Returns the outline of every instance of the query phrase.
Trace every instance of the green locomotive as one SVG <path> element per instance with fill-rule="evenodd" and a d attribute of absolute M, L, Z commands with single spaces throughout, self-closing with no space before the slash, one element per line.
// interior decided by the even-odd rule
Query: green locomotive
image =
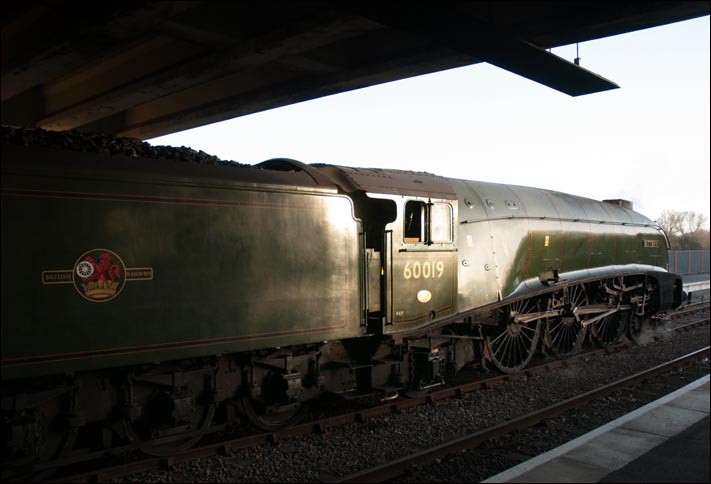
<path fill-rule="evenodd" d="M 476 360 L 510 373 L 524 368 L 542 345 L 562 358 L 577 353 L 588 332 L 597 344 L 612 345 L 626 335 L 635 339 L 665 311 L 681 304 L 681 279 L 665 270 L 668 244 L 664 231 L 620 201 L 605 203 L 545 190 L 444 178 L 426 173 L 305 164 L 287 159 L 270 160 L 254 167 L 221 167 L 4 144 L 2 150 L 2 400 L 4 461 L 56 459 L 78 446 L 99 449 L 128 444 L 160 456 L 194 444 L 203 434 L 247 419 L 267 431 L 282 428 L 301 417 L 308 402 L 325 393 L 353 396 L 427 390 L 443 383 L 445 376 Z"/>

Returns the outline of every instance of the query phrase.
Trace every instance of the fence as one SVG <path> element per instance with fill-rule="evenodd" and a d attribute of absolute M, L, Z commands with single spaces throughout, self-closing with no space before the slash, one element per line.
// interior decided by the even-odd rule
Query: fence
<path fill-rule="evenodd" d="M 707 248 L 706 250 L 675 250 L 669 251 L 669 271 L 681 275 L 709 273 L 710 263 L 711 259 L 710 252 Z"/>

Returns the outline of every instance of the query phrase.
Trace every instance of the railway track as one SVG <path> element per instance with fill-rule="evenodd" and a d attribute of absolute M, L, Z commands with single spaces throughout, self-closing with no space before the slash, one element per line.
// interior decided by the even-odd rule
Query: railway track
<path fill-rule="evenodd" d="M 687 316 L 710 311 L 709 310 L 711 302 L 706 301 L 687 305 L 681 307 L 673 312 L 671 315 L 673 319 L 680 319 Z"/>
<path fill-rule="evenodd" d="M 324 418 L 294 426 L 279 432 L 261 433 L 202 445 L 174 456 L 157 458 L 143 458 L 127 463 L 124 457 L 117 457 L 135 450 L 128 446 L 112 449 L 106 458 L 106 451 L 97 452 L 93 457 L 100 458 L 91 470 L 77 471 L 67 470 L 68 474 L 56 478 L 53 482 L 103 482 L 107 480 L 146 471 L 164 468 L 203 457 L 218 455 L 231 455 L 234 451 L 309 433 L 320 433 L 350 423 L 363 423 L 376 416 L 402 412 L 407 409 L 444 399 L 461 396 L 469 392 L 491 387 L 501 382 L 528 378 L 533 375 L 545 373 L 557 368 L 574 365 L 576 361 L 620 351 L 628 347 L 631 343 L 624 343 L 616 346 L 586 352 L 565 360 L 552 360 L 531 367 L 517 374 L 499 375 L 446 388 L 420 397 L 387 402 L 371 407 Z M 705 311 L 705 315 L 672 327 L 673 331 L 687 331 L 692 328 L 709 322 L 708 303 L 687 307 L 673 315 L 673 319 L 688 318 L 690 314 Z M 87 465 L 86 459 L 93 456 L 86 454 L 52 463 L 54 468 L 74 469 L 79 465 Z M 36 469 L 44 472 L 50 469 Z"/>
<path fill-rule="evenodd" d="M 429 464 L 456 452 L 474 447 L 488 440 L 505 435 L 516 430 L 523 430 L 533 426 L 543 421 L 560 415 L 569 410 L 580 407 L 594 400 L 602 398 L 614 392 L 627 388 L 677 367 L 704 357 L 711 355 L 710 347 L 707 347 L 653 368 L 643 371 L 588 392 L 506 422 L 461 437 L 446 443 L 408 455 L 399 459 L 376 466 L 332 481 L 338 483 L 366 483 L 383 482 L 397 477 L 410 470 L 413 466 Z"/>
<path fill-rule="evenodd" d="M 671 313 L 674 316 L 680 316 L 688 314 L 692 314 L 697 312 L 708 311 L 711 304 L 711 301 L 702 301 L 700 302 L 682 305 Z"/>

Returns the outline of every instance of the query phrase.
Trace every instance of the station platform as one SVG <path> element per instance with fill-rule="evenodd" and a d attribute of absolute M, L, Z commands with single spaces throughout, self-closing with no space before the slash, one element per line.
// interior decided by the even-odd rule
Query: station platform
<path fill-rule="evenodd" d="M 691 304 L 709 301 L 711 285 L 709 275 L 708 273 L 701 274 L 687 275 L 682 276 L 684 293 L 688 296 L 684 304 Z"/>
<path fill-rule="evenodd" d="M 702 273 L 698 274 L 686 275 L 681 276 L 683 281 L 684 285 L 697 283 L 704 282 L 709 282 L 710 277 L 710 273 Z"/>
<path fill-rule="evenodd" d="M 711 483 L 710 468 L 710 439 L 709 435 L 710 393 L 709 374 L 674 392 L 559 447 L 481 482 L 489 483 L 520 482 L 543 483 L 569 482 L 590 483 Z"/>

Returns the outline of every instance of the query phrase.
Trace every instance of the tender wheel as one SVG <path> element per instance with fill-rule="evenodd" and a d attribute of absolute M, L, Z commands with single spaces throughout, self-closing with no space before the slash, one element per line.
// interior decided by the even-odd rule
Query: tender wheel
<path fill-rule="evenodd" d="M 588 298 L 584 286 L 572 286 L 574 287 L 563 288 L 562 292 L 556 294 L 549 300 L 548 309 L 553 310 L 558 309 L 562 310 L 562 315 L 546 319 L 545 328 L 545 343 L 558 358 L 565 358 L 578 354 L 587 333 L 587 328 L 583 328 L 580 319 L 576 313 L 578 308 L 588 304 Z"/>
<path fill-rule="evenodd" d="M 239 404 L 243 414 L 257 427 L 268 432 L 275 432 L 283 429 L 300 421 L 305 415 L 308 410 L 308 402 L 298 402 L 288 405 L 263 405 L 255 401 L 248 397 L 244 396 L 239 399 Z"/>
<path fill-rule="evenodd" d="M 540 336 L 540 321 L 536 321 L 527 325 L 514 321 L 517 315 L 532 313 L 537 311 L 537 304 L 531 300 L 523 300 L 504 307 L 498 310 L 498 319 L 499 323 L 494 334 L 487 335 L 485 340 L 487 349 L 491 360 L 498 369 L 505 373 L 511 373 L 519 371 L 526 367 L 532 358 L 537 347 Z"/>
<path fill-rule="evenodd" d="M 214 405 L 210 405 L 204 412 L 202 425 L 196 429 L 199 435 L 193 435 L 191 430 L 153 439 L 145 437 L 145 427 L 139 426 L 127 419 L 123 419 L 123 429 L 126 435 L 131 442 L 139 445 L 140 450 L 148 455 L 157 456 L 169 456 L 182 451 L 189 449 L 195 445 L 202 437 L 212 421 L 214 414 Z M 180 435 L 183 433 L 192 433 L 189 436 Z"/>
<path fill-rule="evenodd" d="M 34 408 L 22 410 L 14 417 L 4 420 L 0 423 L 3 439 L 3 464 L 8 458 L 14 464 L 25 464 L 31 462 L 48 462 L 65 456 L 74 449 L 78 433 L 78 427 L 69 425 L 67 418 L 62 415 L 62 411 L 68 404 L 69 395 L 64 395 L 57 398 L 51 398 Z"/>
<path fill-rule="evenodd" d="M 50 459 L 57 459 L 65 456 L 74 448 L 78 434 L 78 429 L 73 427 L 63 428 L 65 429 L 50 432 L 47 438 L 47 442 L 44 449 L 47 454 L 43 457 L 47 457 Z"/>
<path fill-rule="evenodd" d="M 77 422 L 62 413 L 70 404 L 72 395 L 66 394 L 58 397 L 51 397 L 36 407 L 22 410 L 14 416 L 0 420 L 0 429 L 2 452 L 0 459 L 2 463 L 2 482 L 41 482 L 49 478 L 56 471 L 51 462 L 68 456 L 75 446 L 80 427 L 72 424 Z"/>
<path fill-rule="evenodd" d="M 215 412 L 215 403 L 199 403 L 189 394 L 184 395 L 180 398 L 168 391 L 159 389 L 152 392 L 146 406 L 137 418 L 124 418 L 122 422 L 123 432 L 130 442 L 137 444 L 144 453 L 155 456 L 168 456 L 188 449 L 195 445 L 206 432 L 212 422 Z"/>

